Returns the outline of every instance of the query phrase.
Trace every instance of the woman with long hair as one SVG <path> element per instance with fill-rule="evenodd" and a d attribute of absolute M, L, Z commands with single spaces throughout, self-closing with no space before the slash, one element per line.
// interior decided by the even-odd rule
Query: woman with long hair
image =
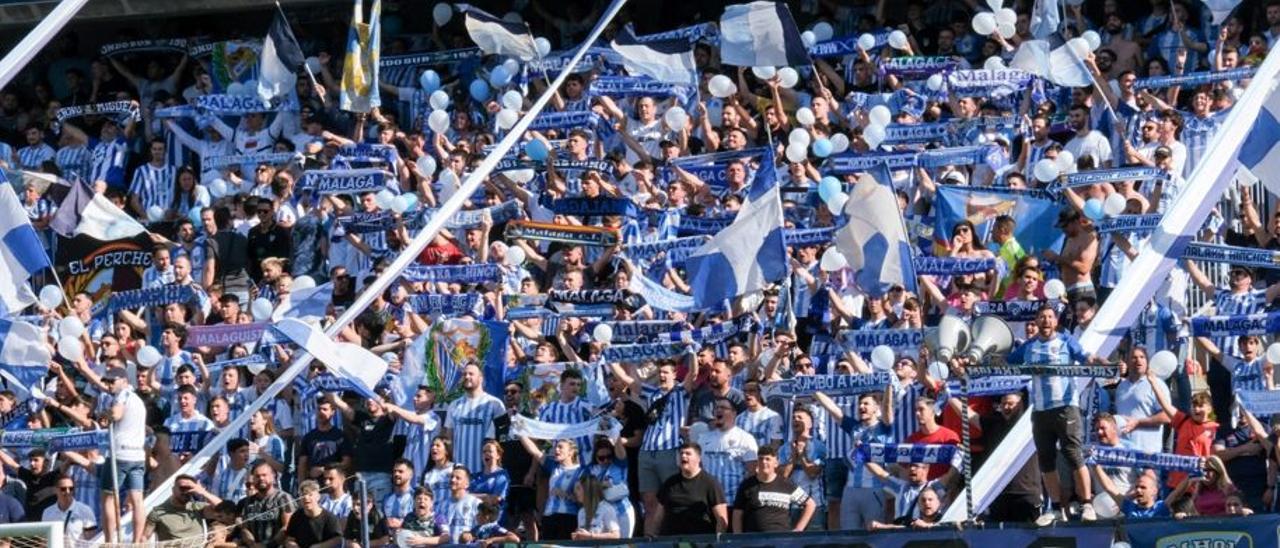
<path fill-rule="evenodd" d="M 476 496 L 484 503 L 493 505 L 505 511 L 505 505 L 508 489 L 510 485 L 509 475 L 502 465 L 503 449 L 498 441 L 494 439 L 488 439 L 483 442 L 482 451 L 483 470 L 473 477 L 470 488 L 470 493 Z"/>
<path fill-rule="evenodd" d="M 179 168 L 175 177 L 169 214 L 185 217 L 192 208 L 202 208 L 209 207 L 211 203 L 211 197 L 209 192 L 199 181 L 199 176 L 193 167 L 184 165 Z"/>
<path fill-rule="evenodd" d="M 278 473 L 282 472 L 286 469 L 285 444 L 281 438 L 277 435 L 273 415 L 271 411 L 264 408 L 254 412 L 249 421 L 250 461 L 263 460 Z"/>
<path fill-rule="evenodd" d="M 1217 455 L 1211 455 L 1204 460 L 1203 475 L 1197 478 L 1187 477 L 1171 492 L 1166 503 L 1172 508 L 1185 496 L 1190 498 L 1190 509 L 1194 509 L 1194 515 L 1205 516 L 1219 516 L 1227 514 L 1227 499 L 1238 491 L 1227 473 L 1224 462 Z M 1185 517 L 1190 512 L 1177 512 L 1174 517 Z"/>
<path fill-rule="evenodd" d="M 449 480 L 453 469 L 452 454 L 452 443 L 448 438 L 438 437 L 432 441 L 429 453 L 428 469 L 423 473 L 422 484 L 433 492 L 436 509 L 439 514 L 441 504 L 450 494 Z"/>
<path fill-rule="evenodd" d="M 588 465 L 587 476 L 598 482 L 603 499 L 597 502 L 602 505 L 610 505 L 620 525 L 619 535 L 615 537 L 591 537 L 595 538 L 631 538 L 635 525 L 635 511 L 629 496 L 627 450 L 620 437 L 611 440 L 600 436 L 595 439 L 592 462 Z M 591 526 L 593 521 L 589 518 L 584 521 L 579 519 L 579 528 L 584 527 L 583 523 Z M 591 513 L 591 504 L 583 499 L 584 509 Z"/>
<path fill-rule="evenodd" d="M 606 500 L 605 489 L 601 480 L 588 475 L 575 487 L 575 494 L 582 502 L 582 507 L 578 514 L 578 528 L 571 533 L 572 540 L 618 539 L 630 531 L 622 522 L 623 517 L 618 514 L 617 506 Z"/>
<path fill-rule="evenodd" d="M 584 469 L 580 464 L 576 440 L 569 439 L 556 440 L 552 446 L 550 454 L 546 454 L 539 446 L 526 436 L 520 436 L 521 443 L 537 463 L 541 461 L 544 472 L 548 478 L 548 493 L 541 523 L 539 528 L 540 538 L 535 540 L 569 540 L 577 527 L 578 511 L 581 506 L 574 496 L 574 488 L 583 474 Z"/>

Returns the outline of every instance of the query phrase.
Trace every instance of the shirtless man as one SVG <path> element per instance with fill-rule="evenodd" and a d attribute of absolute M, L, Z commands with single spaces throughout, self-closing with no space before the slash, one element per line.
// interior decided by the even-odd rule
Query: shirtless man
<path fill-rule="evenodd" d="M 1061 211 L 1057 226 L 1063 228 L 1066 235 L 1066 240 L 1061 253 L 1046 249 L 1041 253 L 1044 258 L 1057 264 L 1061 274 L 1061 279 L 1066 286 L 1068 299 L 1072 301 L 1086 296 L 1097 298 L 1091 273 L 1097 257 L 1099 246 L 1099 240 L 1090 220 L 1074 207 Z"/>

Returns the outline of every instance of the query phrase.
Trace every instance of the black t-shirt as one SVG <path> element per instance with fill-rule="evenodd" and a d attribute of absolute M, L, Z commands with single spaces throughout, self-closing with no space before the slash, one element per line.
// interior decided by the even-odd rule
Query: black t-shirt
<path fill-rule="evenodd" d="M 635 439 L 642 434 L 646 427 L 645 412 L 644 408 L 634 401 L 627 399 L 624 403 L 623 417 L 621 418 L 622 426 L 621 435 L 629 440 Z M 629 454 L 627 460 L 629 492 L 634 500 L 640 493 L 638 482 L 639 475 L 638 468 L 639 459 L 632 454 L 633 450 L 629 448 Z"/>
<path fill-rule="evenodd" d="M 789 480 L 779 475 L 772 482 L 764 483 L 754 476 L 748 478 L 742 482 L 735 498 L 734 509 L 743 511 L 743 532 L 771 532 L 791 530 L 790 510 L 792 506 L 804 504 L 809 498 L 805 491 L 799 488 Z"/>
<path fill-rule="evenodd" d="M 358 411 L 355 422 L 357 434 L 354 452 L 355 469 L 358 471 L 385 472 L 391 469 L 394 462 L 399 455 L 393 451 L 389 450 L 395 423 L 393 418 L 385 414 L 376 419 L 364 411 Z"/>
<path fill-rule="evenodd" d="M 56 489 L 55 485 L 60 476 L 59 472 L 49 472 L 39 475 L 24 467 L 18 470 L 17 476 L 27 487 L 27 496 L 24 504 L 27 515 L 32 516 L 38 516 L 42 514 L 44 509 L 56 501 Z"/>
<path fill-rule="evenodd" d="M 704 386 L 693 393 L 688 410 L 688 421 L 693 422 L 711 422 L 714 418 L 714 408 L 715 402 L 720 396 L 716 395 L 709 386 Z M 724 397 L 731 403 L 739 414 L 746 409 L 745 398 L 742 392 L 731 387 Z"/>
<path fill-rule="evenodd" d="M 388 536 L 389 532 L 384 518 L 381 512 L 375 507 L 370 511 L 369 519 L 367 523 L 369 539 L 378 539 Z M 358 542 L 362 539 L 360 515 L 359 510 L 354 510 L 347 518 L 345 527 L 343 531 L 343 538 L 349 540 Z"/>
<path fill-rule="evenodd" d="M 308 457 L 308 466 L 322 466 L 327 464 L 341 462 L 342 458 L 351 454 L 351 448 L 349 443 L 342 431 L 336 428 L 330 428 L 327 432 L 317 429 L 310 431 L 303 437 L 302 446 L 303 453 Z"/>
<path fill-rule="evenodd" d="M 306 516 L 305 511 L 296 512 L 291 518 L 286 531 L 287 536 L 295 541 L 298 546 L 311 546 L 335 538 L 341 537 L 342 533 L 338 518 L 330 511 L 322 509 L 320 514 L 315 517 Z"/>
<path fill-rule="evenodd" d="M 508 414 L 494 419 L 495 429 L 495 435 L 503 450 L 502 455 L 502 466 L 507 472 L 511 480 L 509 489 L 528 489 L 522 482 L 534 462 L 532 455 L 525 449 L 518 437 L 511 434 L 511 413 L 508 409 Z"/>
<path fill-rule="evenodd" d="M 714 506 L 726 504 L 722 486 L 716 479 L 704 470 L 692 478 L 686 478 L 682 473 L 678 473 L 667 479 L 658 491 L 658 499 L 665 509 L 664 517 L 661 527 L 660 535 L 705 534 L 716 534 L 716 519 L 712 511 Z"/>

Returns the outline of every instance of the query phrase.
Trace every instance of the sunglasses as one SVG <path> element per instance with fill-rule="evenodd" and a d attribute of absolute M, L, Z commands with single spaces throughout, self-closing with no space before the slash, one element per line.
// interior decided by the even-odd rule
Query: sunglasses
<path fill-rule="evenodd" d="M 73 491 L 75 487 L 71 486 L 73 487 L 58 487 L 58 491 L 61 492 L 66 492 L 68 493 Z"/>

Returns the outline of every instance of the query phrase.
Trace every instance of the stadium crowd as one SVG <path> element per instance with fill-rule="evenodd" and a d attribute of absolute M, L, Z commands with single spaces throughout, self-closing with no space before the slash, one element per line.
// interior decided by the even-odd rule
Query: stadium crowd
<path fill-rule="evenodd" d="M 713 533 L 937 527 L 963 487 L 962 452 L 875 458 L 872 448 L 969 444 L 977 471 L 1024 414 L 1031 412 L 1037 457 L 1018 469 L 982 519 L 1043 524 L 1079 519 L 1242 515 L 1276 510 L 1277 430 L 1234 398 L 1238 391 L 1271 391 L 1277 354 L 1268 334 L 1195 329 L 1193 317 L 1264 314 L 1280 295 L 1278 271 L 1226 261 L 1181 259 L 1115 353 L 1085 353 L 1077 339 L 1126 273 L 1151 229 L 1105 230 L 1118 219 L 1159 216 L 1172 209 L 1280 30 L 1280 1 L 1246 1 L 1218 20 L 1202 2 L 1064 2 L 1047 40 L 1052 47 L 1095 41 L 1080 57 L 1095 85 L 1062 87 L 1045 78 L 997 78 L 1044 20 L 1026 0 L 1008 6 L 1017 18 L 974 1 L 844 2 L 786 1 L 807 42 L 858 44 L 789 68 L 721 64 L 721 2 L 684 2 L 698 86 L 660 85 L 628 73 L 609 45 L 649 2 L 632 2 L 572 73 L 502 165 L 405 271 L 337 336 L 374 351 L 389 367 L 371 399 L 316 361 L 199 466 L 174 474 L 272 385 L 299 351 L 268 326 L 286 316 L 332 323 L 380 276 L 559 72 L 499 55 L 464 55 L 381 69 L 381 106 L 360 114 L 340 109 L 345 55 L 346 19 L 295 25 L 309 66 L 282 103 L 233 113 L 210 110 L 199 98 L 255 89 L 224 75 L 217 55 L 82 43 L 68 32 L 0 95 L 0 161 L 61 280 L 46 271 L 34 288 L 59 282 L 67 294 L 12 316 L 38 325 L 53 355 L 32 387 L 9 380 L 0 400 L 8 432 L 33 430 L 32 436 L 0 440 L 0 522 L 57 521 L 75 538 L 217 546 L 370 546 L 604 539 Z M 687 304 L 734 277 L 739 264 L 691 275 L 698 248 L 756 203 L 760 186 L 780 188 L 788 261 L 768 285 L 711 308 Z M 992 379 L 965 399 L 954 376 L 977 363 L 938 360 L 939 345 L 926 335 L 949 315 L 967 323 L 989 313 L 1004 317 L 1016 337 L 1007 363 L 1096 365 L 1092 379 L 1049 375 Z M 58 212 L 99 194 L 148 229 L 127 239 L 148 255 L 135 274 L 74 282 L 85 236 L 56 231 Z M 1257 178 L 1233 184 L 1196 239 L 1259 251 L 1280 249 L 1280 216 Z M 890 246 L 860 247 L 858 269 L 840 235 L 871 190 L 890 188 L 914 265 L 934 265 L 893 281 L 875 270 Z M 510 15 L 556 46 L 545 58 L 562 60 L 578 46 L 606 3 L 528 1 Z M 472 48 L 464 16 L 436 10 L 382 35 L 382 58 Z M 37 434 L 103 430 L 110 424 L 117 444 L 112 460 L 99 448 L 56 450 Z M 1098 464 L 1096 447 L 1197 458 L 1192 466 Z M 328 170 L 377 171 L 379 186 L 343 192 L 307 175 Z M 173 491 L 164 502 L 133 514 L 130 534 L 118 539 L 119 511 L 143 509 L 143 495 L 163 483 Z M 111 306 L 118 294 L 176 286 L 184 298 Z M 129 40 L 180 38 L 161 25 L 148 25 Z M 855 160 L 874 152 L 911 161 L 880 167 Z M 956 78 L 949 73 L 991 75 L 991 82 L 965 87 Z M 1133 178 L 1071 179 L 1116 167 Z M 798 382 L 826 375 L 859 375 L 856 382 Z M 635 33 L 673 30 L 673 18 Z M 898 70 L 915 58 L 927 71 Z"/>

